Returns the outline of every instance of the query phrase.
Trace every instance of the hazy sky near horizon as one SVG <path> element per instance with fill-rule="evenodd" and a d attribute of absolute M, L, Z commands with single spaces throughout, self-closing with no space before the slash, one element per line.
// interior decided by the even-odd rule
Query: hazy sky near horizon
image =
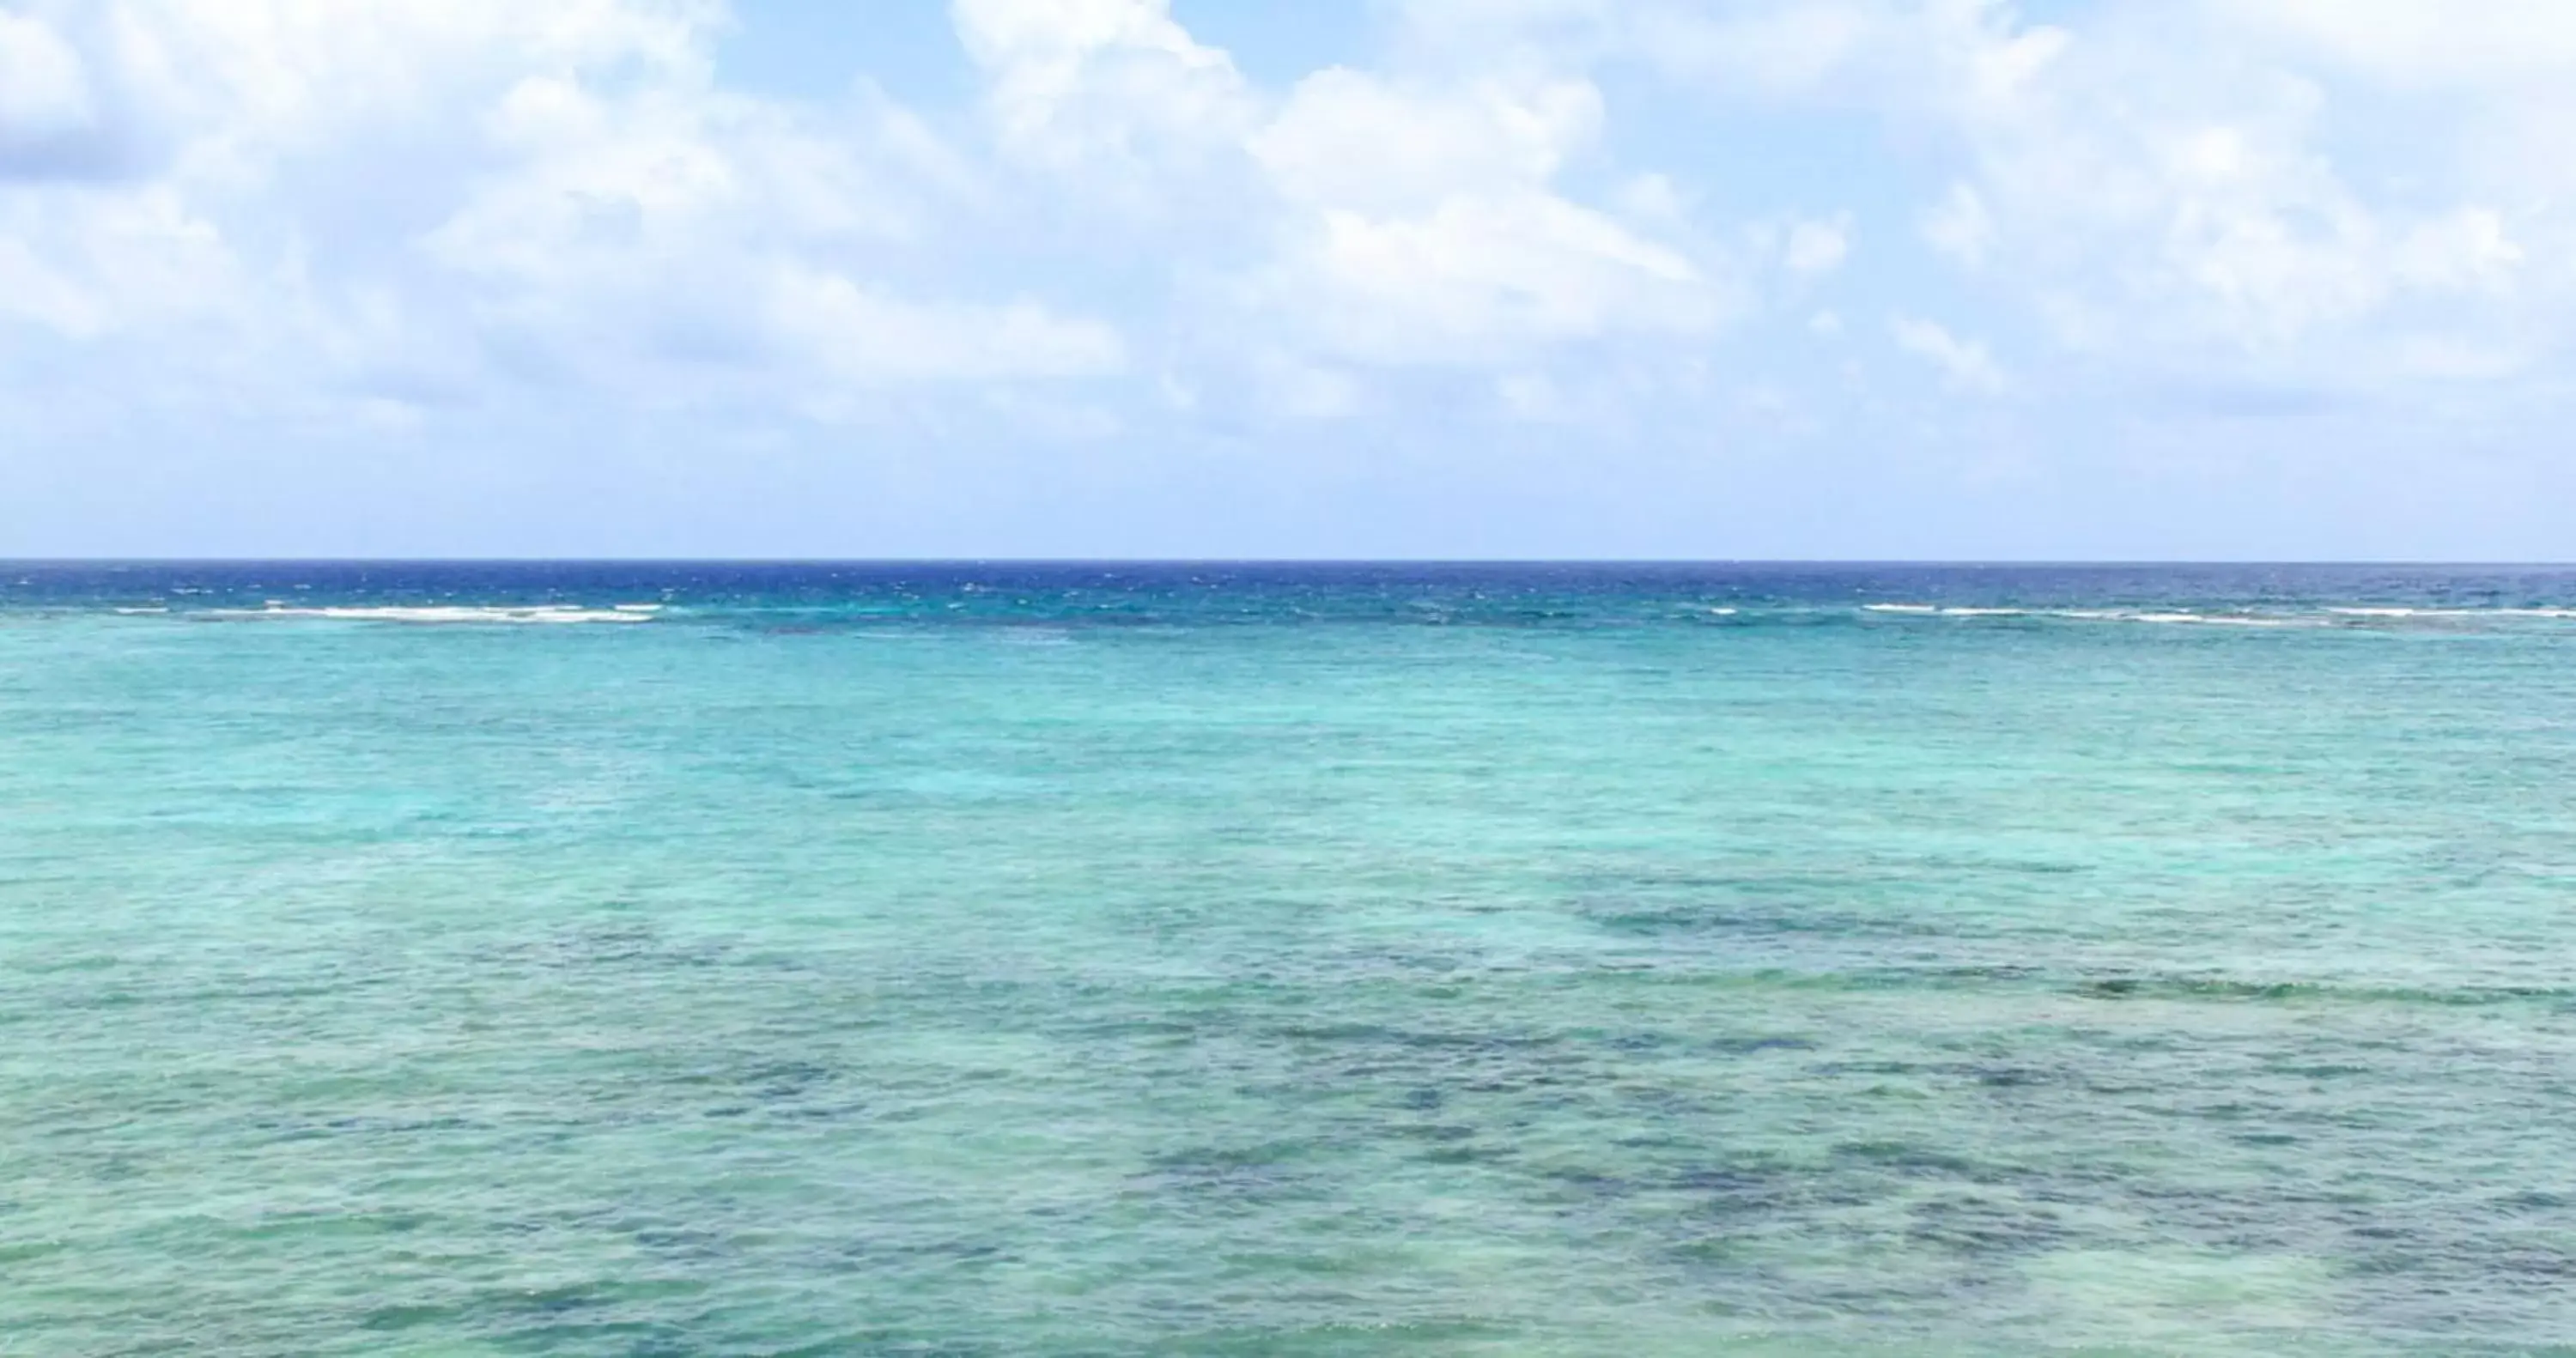
<path fill-rule="evenodd" d="M 2567 362 L 2576 291 L 2576 3 L 2415 0 L 983 0 L 0 0 L 0 555 L 353 555 L 2576 558 L 2576 463 Z"/>

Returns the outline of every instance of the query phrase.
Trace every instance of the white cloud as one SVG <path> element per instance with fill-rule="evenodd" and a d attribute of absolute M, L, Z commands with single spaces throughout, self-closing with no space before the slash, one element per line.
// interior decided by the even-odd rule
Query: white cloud
<path fill-rule="evenodd" d="M 2519 258 L 2497 213 L 2474 203 L 2433 210 L 2362 193 L 2321 146 L 2324 100 L 2313 82 L 2264 69 L 2198 72 L 2208 59 L 2136 41 L 2073 49 L 2055 72 L 1973 112 L 1964 123 L 1977 158 L 1970 185 L 1932 225 L 1936 238 L 1964 253 L 2009 252 L 2021 277 L 2087 300 L 2084 306 L 2124 315 L 2121 343 L 2182 349 L 2217 342 L 2256 352 L 2285 352 L 2324 332 L 2350 331 L 2394 307 L 2449 298 L 2490 285 Z"/>
<path fill-rule="evenodd" d="M 1981 194 L 1967 183 L 1954 183 L 1945 197 L 1922 216 L 1921 229 L 1925 240 L 1941 253 L 1970 268 L 1982 267 L 1993 246 L 1996 227 Z"/>
<path fill-rule="evenodd" d="M 1199 43 L 1169 15 L 1169 0 L 954 0 L 953 13 L 958 33 L 988 81 L 986 101 L 1002 146 L 1021 158 L 1061 171 L 1116 175 L 1130 193 L 1147 188 L 1138 180 L 1166 161 L 1194 164 L 1231 151 L 1257 116 L 1257 103 L 1226 52 Z"/>
<path fill-rule="evenodd" d="M 1253 89 L 1227 57 L 1178 26 L 1163 0 L 957 0 L 953 11 L 961 36 L 987 80 L 985 101 L 1005 150 L 1049 170 L 1072 172 L 1063 190 L 1075 199 L 1127 209 L 1194 204 L 1183 248 L 1248 257 L 1247 264 L 1192 272 L 1232 315 L 1200 318 L 1211 362 L 1229 350 L 1242 362 L 1283 345 L 1305 349 L 1321 364 L 1505 363 L 1541 347 L 1640 334 L 1705 334 L 1731 310 L 1668 185 L 1631 176 L 1618 213 L 1581 203 L 1558 188 L 1559 176 L 1598 145 L 1604 110 L 1593 83 L 1529 70 L 1314 71 L 1274 100 Z"/>
<path fill-rule="evenodd" d="M 1358 413 L 1365 397 L 1360 383 L 1348 372 L 1274 352 L 1261 355 L 1255 368 L 1264 404 L 1275 412 L 1302 419 L 1338 419 Z"/>
<path fill-rule="evenodd" d="M 2576 225 L 2548 206 L 2576 184 L 2562 158 L 2530 154 L 2576 106 L 2576 66 L 2576 8 L 2531 2 L 2463 7 L 2422 0 L 2212 0 L 2183 8 L 2114 1 L 2064 26 L 2030 25 L 2000 0 L 1737 0 L 1708 6 L 1644 5 L 1625 10 L 1627 40 L 1646 58 L 1720 96 L 1829 100 L 1874 110 L 1953 146 L 1960 173 L 1918 224 L 1930 247 L 2022 299 L 2068 345 L 2101 360 L 2171 367 L 2248 362 L 2370 379 L 2411 368 L 2396 337 L 2429 314 L 2527 329 L 2533 286 L 2547 279 L 2562 313 L 2576 297 L 2576 269 L 2540 267 L 2539 232 L 2576 246 Z M 2466 102 L 2445 118 L 2386 105 L 2372 114 L 2422 125 L 2421 137 L 2371 148 L 2430 148 L 2410 163 L 2362 162 L 2338 132 L 2338 113 L 2369 90 L 2329 86 L 2352 78 L 2415 94 L 2438 89 Z"/>
<path fill-rule="evenodd" d="M 714 84 L 710 54 L 720 10 L 695 0 L 389 0 L 362 9 L 300 0 L 131 0 L 61 31 L 80 47 L 48 48 L 40 20 L 0 11 L 0 73 L 51 72 L 45 126 L 67 125 L 84 98 L 122 146 L 152 149 L 82 183 L 0 182 L 0 313 L 70 341 L 105 345 L 88 362 L 134 366 L 159 399 L 218 401 L 234 413 L 332 406 L 361 421 L 408 402 L 491 403 L 532 382 L 645 408 L 701 400 L 808 408 L 829 389 L 952 380 L 999 382 L 1102 376 L 1124 366 L 1124 343 L 1110 324 L 966 282 L 954 293 L 885 285 L 972 205 L 972 172 L 913 116 L 880 100 L 807 107 L 731 93 Z M 0 83 L 15 134 L 38 83 Z"/>
<path fill-rule="evenodd" d="M 1059 316 L 1043 304 L 1025 299 L 1001 307 L 913 303 L 880 295 L 847 278 L 789 266 L 772 278 L 767 303 L 781 333 L 801 343 L 829 370 L 852 381 L 873 384 L 934 380 L 985 379 L 1033 376 L 1078 377 L 1112 374 L 1125 367 L 1124 347 L 1116 331 L 1096 321 Z"/>
<path fill-rule="evenodd" d="M 2215 19 L 2233 31 L 2270 39 L 2379 81 L 2417 89 L 2450 85 L 2490 91 L 2501 82 L 2562 81 L 2576 68 L 2576 9 L 2553 0 L 2492 0 L 2474 5 L 2441 0 L 2204 0 Z"/>
<path fill-rule="evenodd" d="M 1687 196 L 1669 175 L 1651 172 L 1632 177 L 1620 186 L 1615 197 L 1616 209 L 1624 215 L 1642 222 L 1677 224 L 1685 220 L 1689 211 Z"/>
<path fill-rule="evenodd" d="M 84 62 L 69 44 L 39 17 L 0 10 L 0 153 L 87 128 L 95 114 Z"/>
<path fill-rule="evenodd" d="M 1626 42 L 1659 64 L 1690 79 L 1711 81 L 1773 95 L 1808 94 L 1866 58 L 1898 20 L 1890 6 L 1861 0 L 1811 0 L 1796 4 L 1739 4 L 1707 6 L 1645 3 L 1626 11 Z"/>
<path fill-rule="evenodd" d="M 1724 318 L 1723 302 L 1687 257 L 1640 239 L 1606 216 L 1548 194 L 1525 191 L 1453 198 L 1422 215 L 1388 219 L 1332 209 L 1282 263 L 1269 298 L 1309 322 L 1325 345 L 1347 356 L 1378 362 L 1485 362 L 1505 358 L 1531 345 L 1600 338 L 1622 332 L 1703 333 Z"/>
<path fill-rule="evenodd" d="M 0 314 L 39 324 L 70 339 L 91 339 L 106 329 L 103 309 L 87 290 L 74 284 L 19 240 L 0 235 Z"/>
<path fill-rule="evenodd" d="M 1486 80 L 1460 88 L 1406 88 L 1360 72 L 1332 67 L 1301 80 L 1277 118 L 1250 138 L 1250 150 L 1289 200 L 1372 214 L 1393 214 L 1437 205 L 1455 194 L 1482 192 L 1499 185 L 1541 185 L 1599 135 L 1603 113 L 1599 92 L 1587 81 L 1540 81 L 1517 86 Z"/>
<path fill-rule="evenodd" d="M 2040 25 L 2005 0 L 1390 0 L 1346 66 L 1258 80 L 1158 0 L 951 0 L 959 70 L 977 81 L 950 107 L 905 108 L 879 93 L 800 101 L 726 87 L 719 0 L 0 0 L 0 415 L 183 411 L 194 428 L 515 429 L 691 411 L 728 430 L 813 416 L 904 418 L 923 430 L 1007 428 L 1257 445 L 1267 419 L 1420 422 L 1466 409 L 1587 428 L 1606 446 L 1737 418 L 1718 391 L 1774 391 L 1822 428 L 1874 420 L 1849 339 L 1875 332 L 1959 391 L 2020 395 L 1980 419 L 2040 419 L 2063 392 L 2222 391 L 2235 409 L 2549 410 L 2576 311 L 2576 166 L 2556 148 L 2576 101 L 2576 7 L 2407 0 L 2105 0 Z M 1854 268 L 1855 216 L 1798 214 L 1921 192 L 1914 217 Z M 1699 104 L 1658 124 L 1673 99 L 1639 82 L 1677 82 Z"/>
<path fill-rule="evenodd" d="M 172 143 L 182 172 L 206 182 L 228 174 L 249 182 L 274 171 L 277 159 L 385 135 L 419 136 L 479 107 L 527 74 L 627 73 L 652 82 L 703 83 L 720 6 L 707 0 L 571 0 L 538 6 L 511 0 L 384 0 L 360 8 L 303 0 L 126 0 L 86 30 L 96 58 L 111 67 L 140 135 Z"/>
<path fill-rule="evenodd" d="M 1636 333 L 1703 334 L 1724 319 L 1730 303 L 1703 266 L 1677 245 L 1649 239 L 1624 221 L 1556 192 L 1553 179 L 1599 135 L 1600 95 L 1588 82 L 1552 80 L 1409 86 L 1337 67 L 1301 81 L 1276 119 L 1252 138 L 1249 147 L 1287 211 L 1282 252 L 1255 288 L 1267 307 L 1291 317 L 1319 344 L 1345 357 L 1384 363 L 1501 361 L 1538 345 Z"/>
<path fill-rule="evenodd" d="M 1835 219 L 1801 221 L 1790 229 L 1784 252 L 1784 264 L 1794 275 L 1811 276 L 1832 272 L 1844 262 L 1850 247 L 1850 218 L 1846 214 Z"/>
<path fill-rule="evenodd" d="M 1983 342 L 1963 339 L 1936 322 L 1898 315 L 1889 321 L 1890 335 L 1900 348 L 1933 364 L 1953 387 L 1985 394 L 2000 394 L 2010 386 L 2009 379 Z"/>
<path fill-rule="evenodd" d="M 1405 8 L 1417 44 L 1448 39 L 1478 60 L 1526 59 L 1577 72 L 1608 54 L 1636 59 L 1732 110 L 1760 106 L 1775 120 L 1822 106 L 1879 115 L 1912 146 L 1949 162 L 1952 182 L 1917 221 L 1922 241 L 2052 327 L 2056 340 L 2098 362 L 2167 368 L 2243 364 L 2330 380 L 2370 382 L 2416 369 L 2399 337 L 2423 327 L 2500 326 L 2526 348 L 2576 305 L 2576 210 L 2576 164 L 2554 151 L 2576 97 L 2576 8 L 2532 0 L 2463 7 L 2434 0 L 2199 0 L 2187 6 L 2112 0 L 2052 25 L 2029 22 L 2008 0 L 1549 0 L 1494 5 L 1418 0 Z M 2366 130 L 2405 125 L 2408 138 L 2353 134 L 2353 119 Z M 1767 135 L 1802 135 L 1776 120 Z"/>

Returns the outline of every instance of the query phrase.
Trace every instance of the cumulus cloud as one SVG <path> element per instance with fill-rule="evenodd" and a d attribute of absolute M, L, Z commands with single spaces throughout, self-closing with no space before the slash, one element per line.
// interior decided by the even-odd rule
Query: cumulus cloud
<path fill-rule="evenodd" d="M 2576 11 L 2530 2 L 2463 7 L 2430 0 L 2109 0 L 2039 21 L 2007 0 L 1400 0 L 1363 7 L 1376 28 L 1318 69 L 1284 72 L 1226 51 L 1165 0 L 951 0 L 958 96 L 909 106 L 858 79 L 846 98 L 791 98 L 727 84 L 722 0 L 114 0 L 0 0 L 0 416 L 193 427 L 382 430 L 473 419 L 491 431 L 689 411 L 709 428 L 892 412 L 926 430 L 1127 431 L 1135 443 L 1246 440 L 1322 418 L 1418 432 L 1463 409 L 1533 441 L 1572 430 L 1646 441 L 1723 417 L 1716 391 L 1777 390 L 1825 423 L 1871 419 L 1862 317 L 1961 395 L 2014 395 L 1976 418 L 2015 419 L 2057 391 L 2202 391 L 2298 392 L 2301 419 L 2440 388 L 2413 407 L 2475 417 L 2548 408 L 2576 297 L 2576 167 L 2555 149 L 2576 91 Z"/>
<path fill-rule="evenodd" d="M 1802 221 L 1793 226 L 1788 235 L 1784 252 L 1784 264 L 1794 274 L 1810 276 L 1828 273 L 1840 267 L 1850 250 L 1851 219 L 1846 215 L 1834 219 Z"/>
<path fill-rule="evenodd" d="M 1564 190 L 1562 177 L 1600 144 L 1604 104 L 1590 80 L 1542 73 L 1324 70 L 1268 93 L 1174 20 L 1164 0 L 956 0 L 960 47 L 983 77 L 982 120 L 964 141 L 878 96 L 822 105 L 766 98 L 719 85 L 711 55 L 726 15 L 708 0 L 394 0 L 362 11 L 295 0 L 128 0 L 113 11 L 0 9 L 0 167 L 83 136 L 126 154 L 80 191 L 30 179 L 0 193 L 0 320 L 60 343 L 104 345 L 88 362 L 153 370 L 160 399 L 377 415 L 386 405 L 481 406 L 571 388 L 632 408 L 709 403 L 823 410 L 836 388 L 1111 379 L 1138 367 L 1132 325 L 1196 338 L 1152 367 L 1234 365 L 1270 409 L 1322 415 L 1363 409 L 1358 370 L 1380 366 L 1528 363 L 1551 347 L 1709 335 L 1739 309 L 1727 268 L 1668 187 L 1651 211 L 1632 193 L 1600 206 Z M 1169 294 L 1130 291 L 1117 318 L 1050 295 L 1072 279 L 985 282 L 975 252 L 1009 251 L 1015 213 L 1059 222 L 1101 205 L 1132 215 L 1178 201 L 1214 205 L 1188 221 L 1118 228 L 1065 243 L 1169 276 Z M 1830 267 L 1841 228 L 1820 223 L 1797 241 L 1797 268 Z"/>
<path fill-rule="evenodd" d="M 1204 45 L 1174 21 L 1163 0 L 1087 0 L 1070 6 L 1026 0 L 958 0 L 956 23 L 987 82 L 985 104 L 1004 152 L 1064 177 L 1061 190 L 1076 206 L 1194 205 L 1180 248 L 1214 262 L 1181 266 L 1191 280 L 1193 362 L 1239 364 L 1260 390 L 1280 390 L 1278 353 L 1302 353 L 1287 370 L 1332 372 L 1331 388 L 1356 380 L 1346 368 L 1511 364 L 1551 348 L 1710 334 L 1738 309 L 1723 259 L 1695 235 L 1677 195 L 1646 172 L 1596 203 L 1563 187 L 1568 170 L 1598 150 L 1605 115 L 1600 90 L 1589 78 L 1482 64 L 1400 63 L 1396 69 L 1322 68 L 1276 92 L 1255 89 L 1224 52 Z M 1358 410 L 1356 399 L 1271 401 L 1302 412 Z M 1115 253 L 1125 241 L 1094 239 L 1093 248 Z"/>
<path fill-rule="evenodd" d="M 2204 0 L 2183 7 L 2121 0 L 2038 24 L 2005 0 L 1646 0 L 1627 5 L 1565 3 L 1523 18 L 1527 31 L 1556 33 L 1563 50 L 1624 53 L 1727 107 L 1826 108 L 1877 116 L 1954 167 L 1950 183 L 1915 221 L 1924 245 L 2019 303 L 2072 353 L 2160 368 L 2250 362 L 2313 378 L 2373 381 L 2417 371 L 2422 328 L 2509 331 L 2514 347 L 2538 342 L 2537 298 L 2563 315 L 2576 272 L 2557 266 L 2576 221 L 2558 207 L 2576 174 L 2545 148 L 2576 105 L 2576 10 L 2533 2 L 2464 7 L 2427 0 Z M 2408 139 L 2356 138 L 2345 127 L 2355 117 L 2416 128 Z M 1473 41 L 1496 50 L 1490 18 Z"/>
<path fill-rule="evenodd" d="M 1137 193 L 1152 188 L 1150 177 L 1163 162 L 1200 163 L 1231 150 L 1258 115 L 1258 104 L 1227 52 L 1198 43 L 1170 14 L 1168 0 L 956 0 L 953 11 L 958 33 L 988 82 L 986 101 L 1001 144 L 1014 155 L 1058 171 L 1116 176 L 1118 188 Z"/>
<path fill-rule="evenodd" d="M 1973 178 L 1928 225 L 1936 240 L 1963 256 L 2003 247 L 2080 310 L 2119 316 L 2122 341 L 2191 345 L 2217 340 L 2253 350 L 2279 349 L 2319 330 L 2360 321 L 2413 295 L 2457 292 L 2510 267 L 2515 254 L 2489 212 L 2471 204 L 2441 212 L 2370 201 L 2319 146 L 2319 94 L 2305 81 L 2255 72 L 2215 86 L 2188 73 L 2181 53 L 2074 47 L 2058 72 L 1977 109 L 1964 123 L 1977 155 Z M 2098 345 L 2109 332 L 2073 330 L 2067 338 Z"/>
<path fill-rule="evenodd" d="M 1371 214 L 1390 214 L 1435 205 L 1459 194 L 1487 191 L 1497 185 L 1542 185 L 1599 134 L 1603 113 L 1599 91 L 1587 81 L 1478 82 L 1457 88 L 1405 86 L 1346 68 L 1330 68 L 1301 80 L 1277 118 L 1254 135 L 1250 148 L 1284 194 L 1293 201 L 1330 204 Z"/>
<path fill-rule="evenodd" d="M 1495 361 L 1548 342 L 1595 339 L 1623 332 L 1703 333 L 1722 321 L 1729 301 L 1707 271 L 1684 251 L 1554 190 L 1554 176 L 1599 134 L 1599 92 L 1587 82 L 1559 81 L 1408 87 L 1338 67 L 1306 78 L 1249 145 L 1289 213 L 1279 233 L 1283 250 L 1262 283 L 1265 301 L 1334 352 L 1375 362 Z"/>
<path fill-rule="evenodd" d="M 2464 5 L 2437 0 L 2203 0 L 2219 22 L 2238 32 L 2268 39 L 2380 81 L 2413 88 L 2461 86 L 2490 91 L 2500 83 L 2561 82 L 2576 65 L 2576 11 L 2550 0 L 2494 0 L 2487 4 Z"/>
<path fill-rule="evenodd" d="M 0 10 L 0 146 L 22 148 L 87 127 L 94 116 L 94 107 L 83 61 L 67 42 L 40 18 Z"/>
<path fill-rule="evenodd" d="M 854 381 L 878 383 L 926 380 L 992 379 L 1032 375 L 1074 377 L 1113 374 L 1125 366 L 1124 344 L 1115 329 L 1096 321 L 1060 316 L 1042 303 L 1027 298 L 1003 306 L 930 305 L 878 295 L 847 278 L 789 267 L 771 278 L 767 306 L 783 333 L 802 342 L 831 370 Z"/>
<path fill-rule="evenodd" d="M 1982 195 L 1971 185 L 1954 182 L 1946 196 L 1922 215 L 1921 231 L 1928 244 L 1957 263 L 1972 269 L 1982 267 L 1993 247 L 1996 227 Z"/>
<path fill-rule="evenodd" d="M 156 148 L 111 179 L 74 186 L 34 180 L 0 190 L 0 313 L 63 340 L 101 346 L 88 361 L 149 370 L 157 397 L 221 401 L 228 410 L 341 405 L 356 417 L 392 403 L 490 403 L 520 388 L 576 386 L 610 402 L 658 406 L 699 397 L 785 406 L 808 403 L 838 385 L 1073 379 L 1119 370 L 1124 346 L 1111 323 L 1023 297 L 885 287 L 960 205 L 961 162 L 911 114 L 877 99 L 811 107 L 721 89 L 709 61 L 721 10 L 692 0 L 400 0 L 361 8 L 280 0 L 130 0 L 104 17 L 58 29 L 0 10 L 0 154 L 109 119 L 121 143 Z"/>
<path fill-rule="evenodd" d="M 1963 339 L 1936 322 L 1902 315 L 1890 319 L 1890 335 L 1900 348 L 1934 365 L 1953 387 L 1984 394 L 1999 394 L 2009 387 L 2009 378 L 1982 341 Z"/>
<path fill-rule="evenodd" d="M 1839 102 L 1936 130 L 1955 149 L 1953 181 L 1916 221 L 1930 249 L 2011 289 L 2074 351 L 2180 354 L 2219 345 L 2272 359 L 2407 315 L 2407 346 L 2528 291 L 2562 224 L 2504 197 L 2373 192 L 2338 159 L 2322 80 L 2337 71 L 2385 86 L 2500 99 L 2576 67 L 2576 22 L 2530 4 L 2461 11 L 2424 0 L 2200 0 L 2188 24 L 2148 24 L 2119 4 L 2070 26 L 2033 25 L 1999 0 L 1518 0 L 1505 6 L 1417 0 L 1399 7 L 1403 55 L 1380 69 L 1328 68 L 1266 92 L 1156 0 L 954 0 L 958 41 L 979 72 L 993 167 L 884 100 L 818 109 L 720 88 L 710 58 L 724 13 L 708 0 L 395 0 L 357 12 L 295 0 L 130 0 L 109 12 L 46 2 L 0 13 L 0 172 L 23 175 L 1 206 L 0 312 L 65 338 L 232 330 L 236 349 L 307 350 L 344 370 L 436 366 L 452 375 L 531 362 L 667 393 L 672 364 L 748 354 L 855 381 L 846 344 L 829 359 L 771 302 L 781 277 L 839 280 L 872 305 L 943 306 L 906 265 L 980 211 L 979 176 L 1022 214 L 1056 203 L 1216 203 L 1174 239 L 1138 235 L 1135 252 L 1195 281 L 1158 305 L 1220 305 L 1192 334 L 1259 329 L 1244 354 L 1300 347 L 1324 364 L 1527 364 L 1543 348 L 1631 340 L 1690 345 L 1747 313 L 1746 268 L 1668 172 L 1641 166 L 1595 195 L 1568 186 L 1602 156 L 1610 108 L 1589 65 L 1626 51 L 1673 79 L 1735 98 Z M 1121 323 L 1026 294 L 982 295 L 961 278 L 955 322 L 999 326 L 992 356 L 935 343 L 887 364 L 886 376 L 925 379 L 937 353 L 960 375 L 1108 373 L 1133 356 Z M 1855 230 L 1847 215 L 1793 221 L 1762 266 L 1813 278 L 1841 267 Z M 114 145 L 128 174 L 81 194 L 24 187 L 29 166 Z M 1037 314 L 1087 339 L 1030 343 Z M 401 171 L 370 162 L 399 145 Z"/>

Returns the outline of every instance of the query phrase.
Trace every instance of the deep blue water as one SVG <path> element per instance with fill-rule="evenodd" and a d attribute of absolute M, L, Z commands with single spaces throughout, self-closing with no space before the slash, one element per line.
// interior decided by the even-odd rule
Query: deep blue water
<path fill-rule="evenodd" d="M 2576 568 L 2554 566 L 2140 565 L 1998 565 L 1691 563 L 988 563 L 434 562 L 0 563 L 0 607 L 90 609 L 121 602 L 212 608 L 313 601 L 387 605 L 679 602 L 698 609 L 770 613 L 800 609 L 866 618 L 932 604 L 960 603 L 977 616 L 1025 615 L 1109 621 L 1264 621 L 1282 618 L 1617 622 L 1683 602 L 1795 609 L 1879 602 L 1979 607 L 2263 610 L 2347 604 L 2426 608 L 2576 607 Z"/>

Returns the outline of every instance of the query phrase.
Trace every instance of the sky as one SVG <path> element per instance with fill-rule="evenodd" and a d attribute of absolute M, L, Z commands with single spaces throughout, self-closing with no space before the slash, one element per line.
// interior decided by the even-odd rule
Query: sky
<path fill-rule="evenodd" d="M 2576 396 L 2568 379 L 2576 261 L 2576 4 L 2545 0 L 1059 0 L 0 0 L 0 556 L 370 556 L 2568 560 L 2576 553 Z"/>

